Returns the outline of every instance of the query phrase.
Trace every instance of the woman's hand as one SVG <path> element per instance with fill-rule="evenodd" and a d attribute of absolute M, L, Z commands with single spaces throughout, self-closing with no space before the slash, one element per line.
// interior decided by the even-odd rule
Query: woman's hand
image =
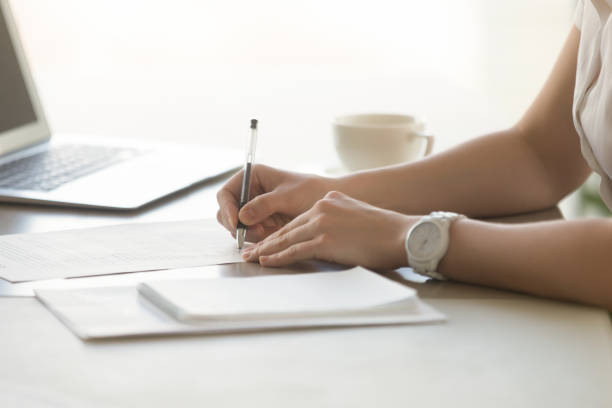
<path fill-rule="evenodd" d="M 332 191 L 313 205 L 311 209 L 300 215 L 286 225 L 257 244 L 243 250 L 243 259 L 253 262 L 257 261 L 264 266 L 280 266 L 307 259 L 319 259 L 343 264 L 358 265 L 377 270 L 391 269 L 406 265 L 407 259 L 404 247 L 405 237 L 409 228 L 419 219 L 391 211 L 378 208 L 352 198 L 344 194 Z"/>
<path fill-rule="evenodd" d="M 219 209 L 217 216 L 218 221 L 235 236 L 238 217 L 248 227 L 247 240 L 251 242 L 259 241 L 286 224 L 294 218 L 311 208 L 314 203 L 325 195 L 333 186 L 333 179 L 284 171 L 261 165 L 253 166 L 250 196 L 250 201 L 238 213 L 243 175 L 243 170 L 234 175 L 217 194 Z"/>

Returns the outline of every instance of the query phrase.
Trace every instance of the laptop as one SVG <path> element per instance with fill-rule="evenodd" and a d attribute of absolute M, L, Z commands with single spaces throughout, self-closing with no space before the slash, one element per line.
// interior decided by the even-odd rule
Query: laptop
<path fill-rule="evenodd" d="M 108 139 L 96 139 L 82 136 L 73 139 L 52 137 L 30 72 L 7 0 L 0 0 L 0 202 L 13 202 L 123 210 L 134 210 L 172 193 L 238 168 L 242 157 L 240 152 L 218 149 L 201 149 L 182 147 L 175 145 L 116 141 L 109 145 Z"/>

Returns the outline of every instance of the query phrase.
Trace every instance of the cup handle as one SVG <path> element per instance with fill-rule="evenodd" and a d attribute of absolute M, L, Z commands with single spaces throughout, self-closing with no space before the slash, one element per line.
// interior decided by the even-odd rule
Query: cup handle
<path fill-rule="evenodd" d="M 416 134 L 420 137 L 425 138 L 426 143 L 424 155 L 423 157 L 430 155 L 433 149 L 434 141 L 434 136 L 430 135 L 426 135 L 419 133 L 420 134 Z"/>

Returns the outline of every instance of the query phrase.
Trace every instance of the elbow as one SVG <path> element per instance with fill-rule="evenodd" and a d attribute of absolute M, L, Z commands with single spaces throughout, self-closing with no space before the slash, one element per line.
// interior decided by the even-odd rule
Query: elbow
<path fill-rule="evenodd" d="M 592 172 L 582 155 L 579 144 L 568 148 L 561 148 L 551 149 L 549 145 L 545 145 L 538 137 L 533 135 L 534 131 L 530 131 L 518 126 L 514 129 L 520 136 L 528 156 L 535 182 L 531 184 L 538 190 L 533 192 L 542 206 L 549 207 L 557 205 L 561 200 L 580 187 L 587 179 Z"/>

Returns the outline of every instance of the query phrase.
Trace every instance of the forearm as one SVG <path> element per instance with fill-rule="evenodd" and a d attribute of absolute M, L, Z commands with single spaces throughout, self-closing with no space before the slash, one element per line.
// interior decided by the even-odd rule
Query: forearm
<path fill-rule="evenodd" d="M 574 27 L 570 32 L 560 55 L 549 77 L 537 98 L 516 126 L 509 130 L 495 133 L 463 144 L 451 150 L 412 164 L 360 173 L 338 180 L 340 189 L 350 195 L 378 206 L 406 213 L 420 214 L 435 210 L 452 210 L 475 217 L 493 216 L 532 211 L 555 205 L 561 198 L 579 186 L 591 172 L 581 156 L 579 139 L 572 120 L 572 107 L 580 32 Z"/>
<path fill-rule="evenodd" d="M 470 141 L 448 151 L 414 163 L 358 173 L 337 180 L 339 189 L 349 195 L 377 206 L 409 214 L 423 214 L 435 210 L 449 210 L 475 217 L 491 216 L 532 211 L 552 206 L 561 198 L 550 182 L 548 172 L 542 167 L 542 163 L 516 128 L 512 128 Z"/>
<path fill-rule="evenodd" d="M 601 219 L 595 220 L 557 221 L 517 225 L 496 224 L 464 219 L 455 223 L 451 228 L 450 247 L 437 269 L 444 275 L 454 280 L 529 293 L 535 295 L 599 305 L 612 310 L 612 223 Z"/>

